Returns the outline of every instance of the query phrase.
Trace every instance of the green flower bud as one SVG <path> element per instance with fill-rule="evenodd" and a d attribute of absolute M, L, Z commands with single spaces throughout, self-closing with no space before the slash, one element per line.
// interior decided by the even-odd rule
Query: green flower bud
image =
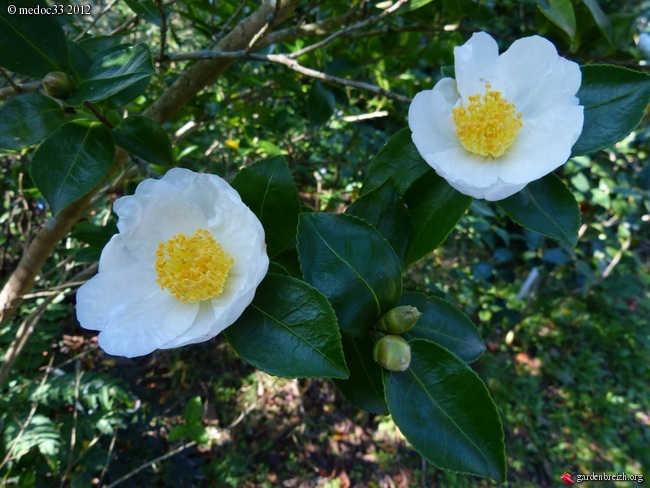
<path fill-rule="evenodd" d="M 380 320 L 377 327 L 381 331 L 392 334 L 401 334 L 406 332 L 413 328 L 419 319 L 423 315 L 417 308 L 410 305 L 402 305 L 394 308 L 388 311 Z"/>
<path fill-rule="evenodd" d="M 48 95 L 54 98 L 61 99 L 65 99 L 73 93 L 74 89 L 74 85 L 70 77 L 66 73 L 56 71 L 46 74 L 42 81 L 42 85 Z"/>
<path fill-rule="evenodd" d="M 373 350 L 373 356 L 374 360 L 387 370 L 398 372 L 405 371 L 409 367 L 411 359 L 411 348 L 407 341 L 401 337 L 396 335 L 386 335 L 376 341 Z"/>

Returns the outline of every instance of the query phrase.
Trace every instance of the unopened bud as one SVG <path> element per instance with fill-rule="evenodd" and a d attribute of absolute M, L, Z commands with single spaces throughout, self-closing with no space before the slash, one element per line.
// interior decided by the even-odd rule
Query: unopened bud
<path fill-rule="evenodd" d="M 61 99 L 65 99 L 73 93 L 74 89 L 74 85 L 70 77 L 66 73 L 56 71 L 46 74 L 42 81 L 42 85 L 48 95 L 54 98 Z"/>
<path fill-rule="evenodd" d="M 376 341 L 373 350 L 373 359 L 384 368 L 390 371 L 400 372 L 405 371 L 409 367 L 411 359 L 411 348 L 407 341 L 401 337 L 396 335 L 386 335 Z"/>
<path fill-rule="evenodd" d="M 401 334 L 406 332 L 413 328 L 422 315 L 417 308 L 410 305 L 404 305 L 393 308 L 383 315 L 378 324 L 378 329 L 384 332 L 392 334 Z"/>

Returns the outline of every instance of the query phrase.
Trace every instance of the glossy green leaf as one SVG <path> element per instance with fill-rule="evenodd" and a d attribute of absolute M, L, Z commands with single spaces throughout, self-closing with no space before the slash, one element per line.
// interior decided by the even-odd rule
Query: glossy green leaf
<path fill-rule="evenodd" d="M 33 157 L 31 168 L 32 180 L 48 202 L 54 215 L 66 206 L 87 194 L 106 177 L 112 166 L 115 153 L 115 145 L 110 129 L 99 123 L 89 123 L 81 119 L 65 124 L 51 134 L 41 145 Z"/>
<path fill-rule="evenodd" d="M 188 427 L 194 424 L 200 423 L 202 416 L 203 408 L 203 404 L 200 396 L 196 396 L 191 398 L 186 405 L 184 412 L 184 418 L 186 423 Z"/>
<path fill-rule="evenodd" d="M 69 237 L 71 237 L 96 248 L 103 248 L 118 230 L 116 224 L 112 219 L 104 226 L 99 226 L 87 221 L 81 222 L 75 226 Z"/>
<path fill-rule="evenodd" d="M 260 219 L 265 231 L 265 239 L 269 256 L 273 257 L 285 248 L 291 241 L 295 237 L 300 209 L 299 197 L 295 182 L 284 157 L 278 156 L 257 162 L 242 169 L 236 176 L 232 182 L 232 186 L 237 190 L 243 201 L 255 214 Z"/>
<path fill-rule="evenodd" d="M 432 341 L 446 348 L 468 363 L 477 359 L 485 350 L 485 345 L 474 323 L 462 312 L 449 302 L 436 297 L 428 297 L 421 293 L 406 293 L 401 297 L 400 305 L 414 305 L 422 314 L 414 328 L 402 335 L 408 340 L 420 338 Z"/>
<path fill-rule="evenodd" d="M 200 424 L 195 424 L 187 427 L 186 432 L 189 438 L 195 442 L 200 445 L 206 445 L 209 441 L 209 434 L 204 426 Z"/>
<path fill-rule="evenodd" d="M 295 247 L 289 247 L 272 257 L 271 264 L 279 267 L 282 269 L 282 273 L 287 274 L 296 278 L 301 279 L 303 278 L 298 257 L 297 250 Z"/>
<path fill-rule="evenodd" d="M 173 164 L 173 155 L 170 141 L 168 136 L 161 126 L 148 117 L 142 116 L 132 115 L 122 120 L 121 124 L 112 131 L 117 144 L 130 153 L 144 160 L 158 165 L 169 166 Z"/>
<path fill-rule="evenodd" d="M 385 400 L 383 380 L 383 369 L 373 360 L 373 340 L 368 336 L 358 338 L 342 332 L 343 349 L 350 374 L 349 380 L 334 380 L 335 384 L 342 393 L 356 408 L 378 414 L 385 415 L 389 413 Z"/>
<path fill-rule="evenodd" d="M 390 138 L 386 144 L 373 159 L 371 165 L 360 192 L 363 195 L 380 186 L 388 179 L 392 179 L 400 194 L 404 194 L 411 184 L 423 175 L 433 170 L 423 160 L 412 141 L 410 128 L 403 128 Z"/>
<path fill-rule="evenodd" d="M 503 200 L 496 202 L 514 221 L 526 228 L 560 241 L 570 246 L 575 246 L 577 242 L 577 236 L 581 218 L 577 203 L 572 193 L 557 176 L 550 174 L 545 177 L 529 184 L 521 191 Z"/>
<path fill-rule="evenodd" d="M 609 17 L 604 13 L 599 4 L 598 0 L 582 0 L 590 12 L 594 20 L 605 37 L 610 44 L 613 44 L 614 32 L 613 26 Z"/>
<path fill-rule="evenodd" d="M 160 27 L 162 26 L 162 17 L 155 0 L 125 0 L 126 3 L 133 12 L 143 19 Z"/>
<path fill-rule="evenodd" d="M 66 99 L 66 103 L 73 106 L 80 105 L 85 101 L 97 101 L 109 98 L 127 89 L 140 82 L 140 88 L 149 79 L 154 72 L 154 68 L 150 52 L 147 46 L 142 43 L 135 46 L 123 46 L 119 49 L 104 55 L 100 55 L 99 59 L 94 60 L 92 65 L 86 73 L 83 80 L 72 95 Z"/>
<path fill-rule="evenodd" d="M 404 12 L 411 12 L 424 6 L 432 2 L 434 0 L 412 0 L 408 3 L 403 7 L 398 10 L 398 12 L 406 11 Z"/>
<path fill-rule="evenodd" d="M 304 279 L 321 291 L 328 299 L 336 312 L 341 329 L 355 336 L 364 336 L 386 311 L 396 305 L 401 295 L 401 266 L 399 260 L 386 240 L 369 224 L 361 219 L 348 215 L 315 213 L 301 215 L 298 228 L 298 252 Z"/>
<path fill-rule="evenodd" d="M 57 102 L 50 98 L 40 94 L 33 93 L 19 96 L 6 102 L 0 109 L 0 148 L 18 150 L 41 142 L 53 131 L 64 123 L 64 112 Z"/>
<path fill-rule="evenodd" d="M 624 138 L 639 124 L 650 101 L 650 76 L 644 73 L 617 66 L 605 65 L 582 66 L 582 84 L 578 93 L 579 103 L 585 107 L 585 118 L 582 133 L 572 150 L 573 156 L 591 153 L 610 146 Z"/>
<path fill-rule="evenodd" d="M 187 435 L 187 427 L 184 425 L 175 425 L 169 430 L 168 441 L 173 442 L 182 439 Z"/>
<path fill-rule="evenodd" d="M 5 2 L 0 9 L 0 66 L 19 74 L 40 78 L 52 71 L 66 71 L 69 64 L 69 57 L 68 46 L 65 35 L 61 26 L 54 16 L 44 14 L 15 12 L 13 15 L 8 13 L 8 7 L 12 2 Z M 46 6 L 43 2 L 37 1 L 25 0 L 13 2 L 13 7 L 31 9 L 41 9 Z"/>
<path fill-rule="evenodd" d="M 423 339 L 410 340 L 412 358 L 409 369 L 404 372 L 389 372 L 385 378 L 386 400 L 394 421 L 400 430 L 419 453 L 436 466 L 443 469 L 489 477 L 501 482 L 505 481 L 506 461 L 503 429 L 497 409 L 484 383 L 468 365 L 441 346 Z"/>
<path fill-rule="evenodd" d="M 399 259 L 403 262 L 409 244 L 412 228 L 410 217 L 403 200 L 391 180 L 387 180 L 384 184 L 360 197 L 346 210 L 347 214 L 354 215 L 362 218 L 376 228 L 386 239 L 392 247 Z"/>
<path fill-rule="evenodd" d="M 442 178 L 437 175 L 434 171 L 430 170 L 410 187 L 404 198 L 409 211 L 414 229 L 411 240 L 411 244 L 406 256 L 406 264 L 412 263 L 420 259 L 441 245 L 469 207 L 472 201 L 471 197 L 464 195 L 455 190 Z"/>
<path fill-rule="evenodd" d="M 320 81 L 317 80 L 313 82 L 310 90 L 307 103 L 307 109 L 310 125 L 315 126 L 322 125 L 328 121 L 334 112 L 336 102 L 334 93 L 327 87 L 323 85 Z"/>
<path fill-rule="evenodd" d="M 575 12 L 571 0 L 536 0 L 539 9 L 549 20 L 567 34 L 571 41 L 575 40 L 576 30 L 576 21 Z"/>
<path fill-rule="evenodd" d="M 225 330 L 225 335 L 236 352 L 254 366 L 272 375 L 284 377 L 322 377 L 347 378 L 349 374 L 345 361 L 335 314 L 327 300 L 320 292 L 303 281 L 285 275 L 275 274 L 268 274 L 256 291 L 255 299 L 236 323 Z"/>

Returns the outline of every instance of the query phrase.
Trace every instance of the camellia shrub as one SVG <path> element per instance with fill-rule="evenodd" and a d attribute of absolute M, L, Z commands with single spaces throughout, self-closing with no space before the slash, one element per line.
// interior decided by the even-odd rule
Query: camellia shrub
<path fill-rule="evenodd" d="M 497 407 L 483 381 L 470 366 L 486 349 L 474 323 L 449 301 L 404 289 L 402 278 L 408 268 L 441 246 L 475 199 L 493 201 L 517 224 L 569 246 L 576 246 L 581 213 L 571 191 L 554 172 L 571 158 L 601 150 L 626 137 L 639 123 L 650 100 L 650 81 L 645 73 L 609 64 L 578 65 L 541 35 L 521 36 L 500 52 L 497 41 L 486 32 L 471 32 L 453 50 L 453 66 L 443 66 L 443 77 L 413 98 L 404 127 L 389 138 L 369 164 L 357 197 L 342 213 L 321 211 L 304 205 L 299 187 L 284 156 L 261 158 L 241 169 L 229 182 L 216 175 L 174 168 L 157 175 L 151 170 L 176 165 L 165 122 L 235 59 L 275 61 L 295 69 L 295 58 L 279 40 L 267 54 L 258 54 L 251 32 L 263 36 L 290 16 L 301 2 L 265 2 L 245 19 L 247 29 L 185 59 L 196 61 L 139 114 L 125 108 L 144 94 L 156 73 L 153 46 L 109 36 L 73 38 L 55 16 L 0 11 L 0 64 L 7 75 L 38 82 L 31 91 L 16 87 L 0 108 L 0 148 L 8 152 L 30 152 L 30 177 L 52 212 L 52 219 L 38 235 L 3 288 L 1 314 L 6 321 L 14 313 L 55 244 L 116 184 L 145 173 L 134 192 L 113 202 L 118 227 L 103 247 L 96 274 L 77 290 L 76 316 L 82 328 L 99 331 L 98 344 L 107 354 L 130 357 L 145 355 L 159 349 L 186 348 L 222 334 L 241 358 L 269 374 L 287 378 L 330 378 L 353 406 L 378 414 L 389 414 L 413 447 L 436 467 L 505 481 L 506 473 L 504 434 Z M 571 2 L 538 2 L 540 15 L 570 37 Z M 132 7 L 139 16 L 156 16 L 157 5 L 167 20 L 161 1 Z M 400 1 L 375 17 L 423 6 L 429 3 Z M 16 1 L 18 9 L 48 8 L 38 1 Z M 325 78 L 323 83 L 340 83 L 341 78 Z"/>

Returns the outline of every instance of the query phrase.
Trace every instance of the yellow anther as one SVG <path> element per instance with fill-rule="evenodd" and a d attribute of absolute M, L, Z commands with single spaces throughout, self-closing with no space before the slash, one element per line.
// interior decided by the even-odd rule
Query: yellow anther
<path fill-rule="evenodd" d="M 463 147 L 474 154 L 485 156 L 499 157 L 511 146 L 522 126 L 521 113 L 516 112 L 515 106 L 502 96 L 500 92 L 491 90 L 491 86 L 487 83 L 485 95 L 478 94 L 469 97 L 470 104 L 466 107 L 458 107 L 452 110 L 453 118 L 456 125 L 456 132 Z"/>
<path fill-rule="evenodd" d="M 194 235 L 188 237 L 181 232 L 165 242 L 158 243 L 157 258 L 155 268 L 158 274 L 157 283 L 164 289 L 168 289 L 174 297 L 181 301 L 188 302 L 196 302 L 216 297 L 222 293 L 228 273 L 234 262 L 232 257 L 222 249 L 221 245 L 215 240 L 210 232 L 204 229 L 198 229 Z"/>

